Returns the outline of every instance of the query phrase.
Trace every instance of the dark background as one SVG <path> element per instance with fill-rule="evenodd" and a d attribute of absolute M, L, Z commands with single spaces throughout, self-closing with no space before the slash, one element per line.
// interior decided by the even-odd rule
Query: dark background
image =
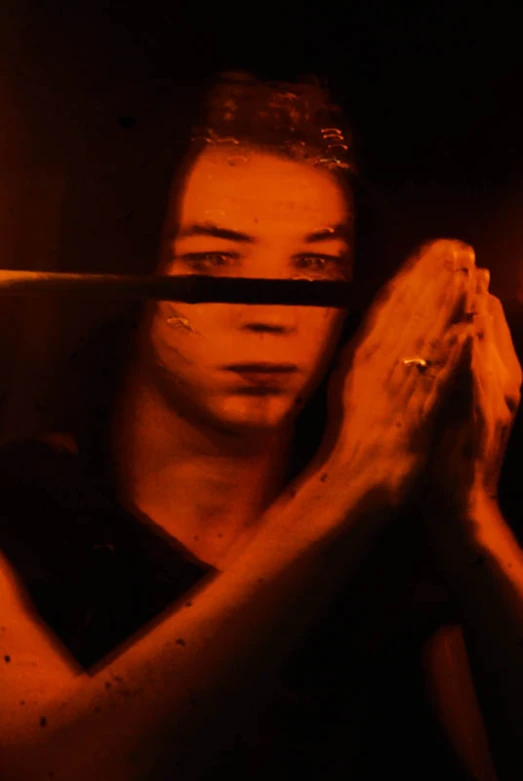
<path fill-rule="evenodd" d="M 523 143 L 521 18 L 516 5 L 425 2 L 417 5 L 371 0 L 355 3 L 205 5 L 201 3 L 47 2 L 4 0 L 0 13 L 0 232 L 3 267 L 96 271 L 139 271 L 151 268 L 177 144 L 186 132 L 195 89 L 223 69 L 248 69 L 261 78 L 290 80 L 311 72 L 326 80 L 351 119 L 360 173 L 374 205 L 375 250 L 361 258 L 357 274 L 380 281 L 421 241 L 434 236 L 455 236 L 475 245 L 478 263 L 492 269 L 492 290 L 501 296 L 518 329 L 518 287 L 523 278 L 523 186 Z M 78 339 L 106 314 L 104 306 L 50 298 L 2 300 L 2 340 L 0 434 L 8 436 L 45 424 L 54 371 Z"/>

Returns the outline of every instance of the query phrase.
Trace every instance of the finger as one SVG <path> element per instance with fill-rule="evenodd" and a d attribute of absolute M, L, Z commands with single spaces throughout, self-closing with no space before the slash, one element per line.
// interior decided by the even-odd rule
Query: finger
<path fill-rule="evenodd" d="M 427 340 L 439 341 L 444 330 L 453 322 L 462 318 L 466 300 L 469 271 L 472 260 L 470 253 L 465 253 L 461 258 L 458 253 L 444 253 L 438 248 L 431 247 L 424 258 L 423 267 L 425 271 L 417 276 L 418 289 L 412 286 L 409 279 L 409 296 L 398 296 L 396 306 L 385 314 L 365 345 L 365 353 L 367 357 L 378 349 L 385 353 L 389 351 L 395 361 L 403 352 L 403 357 L 412 357 L 412 353 L 416 354 L 425 344 Z"/>
<path fill-rule="evenodd" d="M 405 319 L 404 333 L 407 338 L 412 336 L 411 347 L 418 350 L 432 337 L 440 338 L 447 326 L 462 319 L 468 304 L 472 299 L 475 291 L 474 274 L 475 267 L 473 250 L 460 242 L 446 240 L 432 243 L 428 248 L 424 260 L 425 265 L 420 263 L 420 268 L 437 269 L 432 285 L 428 275 L 422 278 L 423 293 L 416 298 L 409 319 Z"/>
<path fill-rule="evenodd" d="M 415 366 L 405 366 L 400 360 L 395 367 L 392 377 L 393 384 L 406 384 L 411 392 L 405 402 L 406 406 L 417 405 L 420 419 L 424 419 L 429 416 L 444 396 L 446 387 L 450 382 L 458 367 L 466 360 L 470 363 L 470 344 L 473 339 L 473 333 L 471 325 L 461 323 L 451 327 L 438 347 L 438 356 L 425 371 L 421 371 Z"/>
<path fill-rule="evenodd" d="M 445 334 L 452 325 L 462 322 L 467 299 L 467 281 L 465 277 L 452 273 L 439 289 L 435 290 L 429 301 L 421 301 L 414 311 L 402 334 L 402 340 L 395 341 L 403 352 L 421 356 L 428 360 L 441 344 Z"/>
<path fill-rule="evenodd" d="M 485 340 L 497 354 L 495 363 L 497 368 L 502 370 L 503 379 L 507 374 L 513 386 L 521 387 L 523 377 L 521 366 L 515 350 L 510 330 L 505 315 L 501 301 L 488 292 L 488 288 L 490 276 L 487 269 L 478 269 L 478 292 L 475 309 L 479 312 L 476 321 L 478 328 L 478 336 L 481 341 Z"/>
<path fill-rule="evenodd" d="M 520 403 L 521 393 L 521 369 L 516 357 L 516 366 L 510 370 L 501 353 L 499 347 L 499 342 L 495 335 L 495 325 L 492 316 L 490 326 L 486 331 L 483 340 L 477 342 L 477 361 L 474 367 L 474 371 L 478 387 L 482 392 L 482 399 L 490 398 L 492 413 L 495 419 L 511 423 Z"/>
<path fill-rule="evenodd" d="M 471 274 L 472 286 L 465 276 L 460 278 L 454 273 L 440 291 L 440 298 L 435 300 L 435 309 L 424 312 L 415 312 L 403 334 L 397 339 L 395 345 L 391 344 L 389 349 L 391 354 L 395 355 L 395 362 L 403 358 L 421 357 L 433 365 L 435 369 L 446 360 L 449 347 L 446 337 L 449 333 L 457 333 L 456 325 L 460 325 L 467 327 L 467 322 L 463 320 L 464 313 L 463 309 L 466 299 L 471 296 L 471 289 L 475 290 L 475 282 Z"/>
<path fill-rule="evenodd" d="M 503 373 L 503 367 L 498 355 L 494 337 L 493 322 L 492 316 L 489 310 L 488 299 L 489 295 L 488 290 L 490 275 L 487 269 L 478 269 L 476 273 L 476 294 L 474 306 L 474 315 L 473 320 L 477 343 L 477 349 L 478 355 L 482 356 L 482 370 L 480 376 L 483 380 L 488 375 Z"/>
<path fill-rule="evenodd" d="M 480 342 L 476 339 L 474 343 L 473 368 L 474 388 L 474 414 L 478 446 L 477 455 L 478 463 L 481 467 L 484 477 L 491 489 L 495 493 L 504 456 L 514 419 L 514 409 L 511 401 L 507 396 L 496 376 L 492 377 L 486 364 L 488 357 L 484 342 Z"/>
<path fill-rule="evenodd" d="M 475 266 L 475 254 L 473 248 L 469 245 L 457 239 L 437 239 L 424 244 L 419 248 L 417 256 L 407 261 L 404 267 L 408 268 L 410 264 L 415 265 L 421 269 L 425 266 L 430 269 L 435 264 L 444 265 L 451 271 L 463 270 L 470 274 Z"/>
<path fill-rule="evenodd" d="M 408 407 L 417 408 L 421 420 L 429 420 L 435 412 L 445 395 L 445 391 L 460 365 L 465 361 L 470 361 L 471 349 L 473 334 L 470 326 L 459 324 L 450 329 L 440 346 L 440 355 L 438 360 L 425 372 L 414 371 L 415 367 L 409 368 L 415 377 L 411 397 L 408 402 Z"/>
<path fill-rule="evenodd" d="M 483 442 L 482 447 L 488 450 L 492 433 L 493 423 L 502 409 L 503 397 L 501 386 L 496 376 L 492 371 L 492 360 L 486 339 L 480 340 L 476 337 L 473 344 L 472 365 L 472 370 L 474 401 L 474 406 L 476 425 L 481 427 Z"/>
<path fill-rule="evenodd" d="M 490 397 L 494 406 L 493 414 L 506 418 L 507 409 L 512 414 L 516 411 L 519 404 L 522 378 L 521 368 L 514 347 L 501 302 L 495 297 L 488 293 L 489 274 L 485 269 L 484 273 L 478 276 L 478 292 L 476 302 L 478 316 L 475 320 L 479 340 L 478 349 L 477 380 L 485 395 Z"/>
<path fill-rule="evenodd" d="M 496 297 L 490 294 L 487 301 L 488 310 L 492 317 L 494 337 L 501 357 L 510 375 L 513 385 L 520 389 L 523 379 L 522 370 L 514 345 L 511 333 L 505 315 L 501 301 Z"/>
<path fill-rule="evenodd" d="M 385 335 L 390 333 L 390 322 L 394 322 L 396 329 L 401 324 L 405 324 L 414 307 L 426 312 L 434 292 L 434 286 L 448 286 L 448 281 L 456 271 L 464 291 L 466 287 L 466 278 L 471 275 L 474 263 L 474 256 L 471 248 L 456 241 L 440 240 L 425 246 L 408 258 L 398 273 L 377 297 L 369 313 L 367 333 L 372 332 L 373 344 L 381 343 Z"/>
<path fill-rule="evenodd" d="M 491 319 L 491 314 L 488 307 L 488 289 L 490 278 L 490 273 L 488 269 L 480 268 L 476 270 L 475 278 L 476 288 L 476 293 L 474 301 L 473 318 L 476 334 L 479 340 L 482 342 L 487 334 L 492 337 Z"/>
<path fill-rule="evenodd" d="M 449 324 L 463 312 L 467 286 L 474 260 L 472 251 L 467 247 L 463 253 L 461 244 L 452 242 L 436 242 L 426 249 L 417 267 L 418 292 L 414 289 L 413 278 L 409 278 L 403 290 L 399 291 L 393 307 L 390 300 L 385 306 L 386 319 L 380 311 L 380 321 L 361 351 L 360 356 L 364 361 L 379 349 L 382 360 L 373 367 L 373 362 L 367 364 L 373 371 L 373 387 L 386 388 L 398 406 L 404 408 L 419 381 L 415 371 L 408 373 L 401 361 L 410 356 L 414 348 L 419 346 L 421 333 L 421 344 L 428 340 L 423 331 L 428 330 L 428 338 L 439 347 Z M 362 398 L 369 398 L 366 391 Z"/>
<path fill-rule="evenodd" d="M 447 336 L 454 327 L 450 325 L 452 315 L 446 307 L 450 286 L 455 283 L 452 276 L 449 283 L 444 287 L 437 312 L 432 321 L 425 313 L 413 316 L 408 323 L 406 328 L 396 336 L 395 341 L 385 345 L 385 353 L 389 358 L 389 369 L 387 378 L 392 388 L 403 381 L 402 374 L 395 371 L 396 365 L 402 365 L 405 360 L 420 358 L 435 366 L 446 360 L 449 347 Z"/>
<path fill-rule="evenodd" d="M 469 272 L 467 280 L 466 292 L 465 315 L 466 316 L 475 311 L 475 302 L 477 291 L 477 277 L 479 269 L 476 268 L 475 263 L 471 263 L 469 266 Z"/>
<path fill-rule="evenodd" d="M 503 343 L 507 336 L 505 331 L 501 337 L 496 332 L 495 316 L 506 323 L 500 301 L 498 310 L 496 305 L 497 299 L 488 293 L 488 272 L 478 276 L 478 295 L 476 304 L 481 320 L 478 324 L 478 337 L 475 341 L 473 360 L 473 371 L 476 415 L 481 421 L 484 450 L 488 454 L 488 469 L 492 472 L 498 469 L 504 452 L 520 397 L 519 386 L 514 383 L 514 370 L 510 370 L 507 363 L 515 353 L 507 326 L 509 344 Z M 521 371 L 516 357 L 516 382 Z M 502 351 L 508 352 L 507 360 L 503 359 Z"/>
<path fill-rule="evenodd" d="M 502 361 L 497 347 L 494 333 L 493 320 L 489 307 L 489 297 L 488 288 L 490 275 L 487 269 L 478 269 L 477 274 L 477 296 L 476 294 L 474 324 L 476 336 L 473 358 L 473 371 L 477 395 L 477 402 L 483 410 L 485 415 L 491 420 L 503 409 L 504 399 L 504 387 L 508 378 L 507 370 Z"/>

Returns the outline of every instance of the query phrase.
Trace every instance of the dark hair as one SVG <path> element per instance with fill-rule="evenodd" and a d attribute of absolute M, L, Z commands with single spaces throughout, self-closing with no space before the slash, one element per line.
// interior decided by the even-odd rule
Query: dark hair
<path fill-rule="evenodd" d="M 336 178 L 350 199 L 358 187 L 349 129 L 338 106 L 332 102 L 327 90 L 315 80 L 300 84 L 261 82 L 248 74 L 229 73 L 220 75 L 208 92 L 181 162 L 174 176 L 169 201 L 169 212 L 176 215 L 178 210 L 173 207 L 173 199 L 178 199 L 183 191 L 183 182 L 199 154 L 210 145 L 247 146 L 328 169 Z M 66 380 L 60 382 L 67 398 L 75 401 L 72 405 L 63 404 L 57 417 L 57 428 L 69 431 L 75 435 L 83 451 L 91 454 L 94 465 L 104 451 L 109 425 L 127 365 L 133 349 L 134 339 L 142 312 L 142 305 L 131 308 L 128 316 L 102 325 L 66 368 Z M 289 479 L 309 462 L 320 443 L 326 420 L 326 390 L 330 371 L 298 416 L 292 462 Z M 355 328 L 356 320 L 348 317 L 338 347 L 338 352 Z M 165 250 L 165 233 L 174 231 L 166 219 L 161 244 L 159 269 L 163 264 L 162 254 Z"/>
<path fill-rule="evenodd" d="M 333 102 L 327 89 L 313 79 L 304 83 L 263 82 L 244 72 L 228 72 L 221 75 L 209 88 L 201 105 L 198 118 L 192 127 L 190 140 L 182 161 L 172 180 L 160 250 L 159 269 L 163 268 L 168 260 L 168 237 L 176 233 L 176 222 L 185 181 L 199 155 L 208 148 L 231 148 L 231 164 L 234 164 L 234 147 L 240 156 L 245 147 L 330 170 L 349 201 L 353 201 L 356 176 L 350 129 L 339 106 Z"/>
<path fill-rule="evenodd" d="M 203 106 L 203 112 L 193 130 L 191 145 L 198 151 L 208 145 L 230 144 L 240 146 L 245 145 L 336 171 L 352 172 L 354 168 L 351 137 L 348 125 L 339 106 L 333 102 L 326 87 L 321 87 L 317 81 L 298 83 L 274 82 L 261 82 L 247 74 L 229 73 L 223 75 L 210 90 Z"/>

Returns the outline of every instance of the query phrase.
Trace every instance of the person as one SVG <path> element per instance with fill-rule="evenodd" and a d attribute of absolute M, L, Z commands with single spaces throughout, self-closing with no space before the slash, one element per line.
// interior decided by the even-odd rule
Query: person
<path fill-rule="evenodd" d="M 348 341 L 346 313 L 335 308 L 292 305 L 156 302 L 145 305 L 126 342 L 109 355 L 103 394 L 85 394 L 87 407 L 69 427 L 29 441 L 7 443 L 2 450 L 1 607 L 0 635 L 3 647 L 0 756 L 4 775 L 11 779 L 134 779 L 289 778 L 299 773 L 363 779 L 394 771 L 406 778 L 520 778 L 519 742 L 523 725 L 520 644 L 523 564 L 521 551 L 496 502 L 496 486 L 508 434 L 518 405 L 521 371 L 500 302 L 488 292 L 488 271 L 476 268 L 471 248 L 454 239 L 432 242 L 410 257 L 376 298 L 356 335 Z M 315 84 L 269 84 L 238 76 L 217 82 L 168 200 L 158 273 L 346 281 L 352 277 L 355 206 L 349 140 L 325 91 Z M 297 434 L 322 388 L 327 412 L 318 442 Z"/>

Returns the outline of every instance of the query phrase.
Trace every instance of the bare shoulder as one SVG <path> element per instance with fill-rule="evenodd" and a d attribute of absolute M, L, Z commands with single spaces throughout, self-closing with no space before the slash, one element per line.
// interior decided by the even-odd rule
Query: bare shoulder
<path fill-rule="evenodd" d="M 4 719 L 17 720 L 16 715 L 23 716 L 19 709 L 35 707 L 39 692 L 48 690 L 50 682 L 55 681 L 57 685 L 81 672 L 61 644 L 35 611 L 13 567 L 4 554 L 0 551 L 0 683 L 3 693 L 0 699 L 0 723 L 4 723 Z"/>
<path fill-rule="evenodd" d="M 0 684 L 2 691 L 0 702 L 0 724 L 24 722 L 27 712 L 38 707 L 40 695 L 56 687 L 57 695 L 64 683 L 80 675 L 82 671 L 34 609 L 14 569 L 0 550 Z"/>

